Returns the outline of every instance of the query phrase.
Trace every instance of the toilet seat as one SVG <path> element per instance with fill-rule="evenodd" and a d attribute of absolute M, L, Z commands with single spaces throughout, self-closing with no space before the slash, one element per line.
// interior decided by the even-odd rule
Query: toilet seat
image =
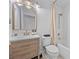
<path fill-rule="evenodd" d="M 46 47 L 46 50 L 49 52 L 47 53 L 51 53 L 55 54 L 59 52 L 58 48 L 54 45 L 50 45 Z"/>

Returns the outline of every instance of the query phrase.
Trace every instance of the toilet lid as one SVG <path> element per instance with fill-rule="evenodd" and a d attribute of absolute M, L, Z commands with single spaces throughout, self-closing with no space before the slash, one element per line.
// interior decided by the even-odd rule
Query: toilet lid
<path fill-rule="evenodd" d="M 46 47 L 46 50 L 52 53 L 57 53 L 58 52 L 58 48 L 54 45 L 50 45 Z"/>

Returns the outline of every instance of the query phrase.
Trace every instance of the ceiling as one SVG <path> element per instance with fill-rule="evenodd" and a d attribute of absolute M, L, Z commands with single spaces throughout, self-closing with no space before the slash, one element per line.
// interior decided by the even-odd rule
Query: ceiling
<path fill-rule="evenodd" d="M 51 7 L 52 1 L 53 0 L 38 0 L 38 2 L 40 6 L 40 7 L 48 9 Z M 68 4 L 69 6 L 70 0 L 57 0 L 56 3 L 57 7 L 61 7 L 62 8 L 67 6 Z"/>
<path fill-rule="evenodd" d="M 38 0 L 38 2 L 41 8 L 46 8 L 46 9 L 51 7 L 51 0 Z"/>
<path fill-rule="evenodd" d="M 52 1 L 53 0 L 31 0 L 31 1 L 39 4 L 40 6 L 40 8 L 44 8 L 49 9 L 51 7 Z M 70 0 L 57 0 L 56 3 L 57 7 L 59 7 L 63 8 L 69 5 L 70 4 Z M 17 0 L 13 0 L 11 1 L 15 1 Z"/>

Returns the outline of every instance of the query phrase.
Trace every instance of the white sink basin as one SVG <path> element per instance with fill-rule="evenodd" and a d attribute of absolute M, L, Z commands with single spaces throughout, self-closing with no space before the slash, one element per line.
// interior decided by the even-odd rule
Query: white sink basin
<path fill-rule="evenodd" d="M 11 42 L 12 41 L 23 40 L 28 39 L 39 38 L 41 37 L 38 35 L 25 35 L 23 36 L 14 36 L 9 38 Z"/>

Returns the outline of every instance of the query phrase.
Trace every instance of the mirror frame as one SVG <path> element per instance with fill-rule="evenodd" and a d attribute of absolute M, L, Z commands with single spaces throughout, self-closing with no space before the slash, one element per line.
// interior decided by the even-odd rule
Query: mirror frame
<path fill-rule="evenodd" d="M 13 32 L 18 31 L 16 32 L 20 31 L 18 32 L 23 31 L 27 31 L 25 30 L 20 29 L 22 28 L 18 29 L 15 29 L 15 13 L 14 4 L 15 4 L 17 3 L 13 3 L 12 6 L 12 23 L 11 21 L 12 25 L 12 30 Z M 35 32 L 37 32 L 37 13 L 35 9 L 36 8 L 32 8 L 34 9 L 36 14 L 35 17 L 35 29 L 36 27 Z M 20 26 L 21 26 L 21 25 L 20 24 Z"/>

